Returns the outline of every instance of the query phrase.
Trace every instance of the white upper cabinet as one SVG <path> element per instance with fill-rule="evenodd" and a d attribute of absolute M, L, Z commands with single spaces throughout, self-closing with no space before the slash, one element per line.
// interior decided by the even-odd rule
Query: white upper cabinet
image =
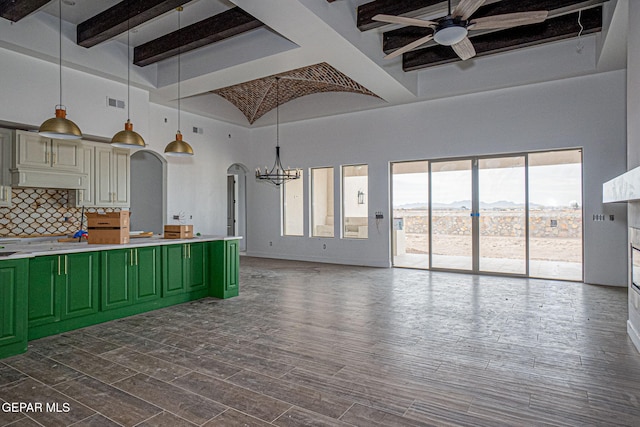
<path fill-rule="evenodd" d="M 11 152 L 11 146 L 13 135 L 10 130 L 0 129 L 0 207 L 11 207 L 11 198 L 12 194 L 11 189 L 11 178 L 9 168 L 10 168 Z"/>
<path fill-rule="evenodd" d="M 61 140 L 45 138 L 32 132 L 16 131 L 16 156 L 15 167 L 19 169 L 24 167 L 29 168 L 36 168 L 51 169 L 63 171 L 82 173 L 83 169 L 83 165 L 81 151 L 81 142 L 74 140 Z"/>
<path fill-rule="evenodd" d="M 96 204 L 102 207 L 130 207 L 130 163 L 129 150 L 125 149 L 113 148 L 107 145 L 104 147 L 95 147 L 95 171 L 94 175 Z"/>

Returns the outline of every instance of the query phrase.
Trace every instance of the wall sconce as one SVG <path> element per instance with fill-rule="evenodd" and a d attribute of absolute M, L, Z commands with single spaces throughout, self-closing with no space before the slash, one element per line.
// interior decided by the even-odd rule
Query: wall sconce
<path fill-rule="evenodd" d="M 357 203 L 360 204 L 364 204 L 365 202 L 364 198 L 365 194 L 365 193 L 359 190 L 358 189 L 357 198 Z"/>

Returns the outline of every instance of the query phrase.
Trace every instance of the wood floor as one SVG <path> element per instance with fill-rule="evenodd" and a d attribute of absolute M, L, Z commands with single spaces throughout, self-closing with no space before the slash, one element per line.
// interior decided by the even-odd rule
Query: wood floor
<path fill-rule="evenodd" d="M 626 335 L 627 290 L 562 282 L 467 275 L 400 269 L 377 269 L 258 259 L 241 258 L 241 296 L 227 300 L 206 299 L 31 342 L 28 353 L 0 361 L 0 400 L 8 402 L 53 402 L 70 404 L 69 412 L 12 414 L 0 412 L 0 425 L 31 426 L 270 426 L 405 426 L 442 425 L 486 426 L 569 425 L 640 425 L 640 356 Z"/>

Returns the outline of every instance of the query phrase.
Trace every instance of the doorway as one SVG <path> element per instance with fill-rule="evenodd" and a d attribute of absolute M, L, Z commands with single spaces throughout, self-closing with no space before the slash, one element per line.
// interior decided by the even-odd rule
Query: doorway
<path fill-rule="evenodd" d="M 246 166 L 237 163 L 231 165 L 227 171 L 227 236 L 238 236 L 243 238 L 239 240 L 239 250 L 243 252 L 246 251 L 247 243 L 247 231 L 246 214 L 247 210 L 246 201 L 246 181 L 249 170 Z"/>
<path fill-rule="evenodd" d="M 509 155 L 391 163 L 393 224 L 392 229 L 392 258 L 394 266 L 582 281 L 582 153 L 580 149 Z"/>
<path fill-rule="evenodd" d="M 166 160 L 155 152 L 148 150 L 139 150 L 132 154 L 130 160 L 131 188 L 131 200 L 130 209 L 131 213 L 130 226 L 132 231 L 144 231 L 162 234 L 164 229 L 164 223 L 166 216 Z"/>

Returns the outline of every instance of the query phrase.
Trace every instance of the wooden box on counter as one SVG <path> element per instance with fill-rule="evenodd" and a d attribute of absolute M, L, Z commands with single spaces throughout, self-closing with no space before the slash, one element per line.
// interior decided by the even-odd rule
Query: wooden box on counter
<path fill-rule="evenodd" d="M 125 244 L 130 242 L 130 211 L 120 211 L 120 212 L 98 213 L 85 213 L 88 224 L 88 244 Z"/>
<path fill-rule="evenodd" d="M 193 225 L 164 225 L 164 239 L 184 239 L 193 238 Z"/>

